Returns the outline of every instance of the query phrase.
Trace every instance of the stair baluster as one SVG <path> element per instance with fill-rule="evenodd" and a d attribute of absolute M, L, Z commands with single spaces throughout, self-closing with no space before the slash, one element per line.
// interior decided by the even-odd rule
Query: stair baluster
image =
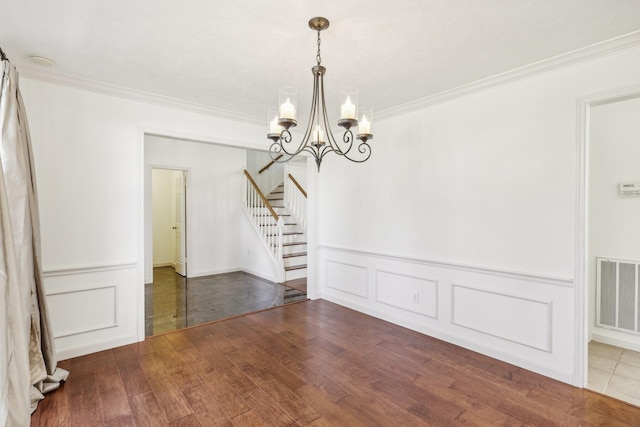
<path fill-rule="evenodd" d="M 306 230 L 307 193 L 298 182 L 290 173 L 288 177 L 293 184 L 286 186 L 286 196 L 285 200 L 288 208 L 294 216 L 299 224 Z"/>
<path fill-rule="evenodd" d="M 279 217 L 267 199 L 257 185 L 247 170 L 243 170 L 246 178 L 246 189 L 247 195 L 245 198 L 246 202 L 245 211 L 256 225 L 258 230 L 262 236 L 265 243 L 274 262 L 282 268 L 283 266 L 282 256 L 283 252 L 282 248 L 283 242 L 282 236 L 284 225 L 283 219 Z"/>

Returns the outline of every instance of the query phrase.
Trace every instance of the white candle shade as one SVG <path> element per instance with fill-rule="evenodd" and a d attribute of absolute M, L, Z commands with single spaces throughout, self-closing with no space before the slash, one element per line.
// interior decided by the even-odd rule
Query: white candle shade
<path fill-rule="evenodd" d="M 322 130 L 320 129 L 318 125 L 316 125 L 316 127 L 313 133 L 314 141 L 319 142 L 324 142 L 324 134 Z"/>
<path fill-rule="evenodd" d="M 289 98 L 287 98 L 285 102 L 280 106 L 280 117 L 284 119 L 295 119 L 295 107 L 291 102 Z"/>
<path fill-rule="evenodd" d="M 351 101 L 351 100 L 350 96 L 347 96 L 345 102 L 341 107 L 341 118 L 344 119 L 355 119 L 356 117 L 355 106 Z"/>
<path fill-rule="evenodd" d="M 371 125 L 365 114 L 363 114 L 362 119 L 359 121 L 358 126 L 358 134 L 371 134 Z"/>
<path fill-rule="evenodd" d="M 274 119 L 269 123 L 269 133 L 272 134 L 279 134 L 281 133 L 283 128 L 278 124 L 278 115 L 275 115 Z"/>

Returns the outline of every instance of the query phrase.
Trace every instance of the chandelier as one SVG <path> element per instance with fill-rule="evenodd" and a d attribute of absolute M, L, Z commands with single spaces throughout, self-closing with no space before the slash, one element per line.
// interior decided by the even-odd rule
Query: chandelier
<path fill-rule="evenodd" d="M 290 129 L 297 126 L 297 92 L 292 88 L 282 88 L 279 92 L 279 108 L 273 108 L 268 110 L 268 133 L 267 137 L 273 141 L 269 151 L 274 161 L 286 162 L 304 151 L 311 153 L 314 157 L 319 172 L 323 157 L 328 153 L 333 152 L 354 162 L 360 163 L 368 160 L 371 155 L 371 146 L 366 142 L 374 137 L 371 132 L 372 114 L 371 110 L 362 109 L 358 112 L 358 91 L 352 88 L 343 89 L 340 94 L 341 101 L 340 116 L 337 125 L 345 129 L 341 140 L 336 140 L 331 129 L 327 113 L 323 78 L 326 71 L 325 67 L 321 65 L 321 57 L 320 48 L 321 42 L 320 33 L 329 27 L 329 21 L 322 17 L 314 17 L 309 22 L 309 27 L 317 33 L 317 52 L 316 59 L 317 63 L 312 69 L 314 82 L 312 102 L 307 127 L 303 137 L 299 143 L 294 143 Z M 356 143 L 352 130 L 357 126 Z"/>

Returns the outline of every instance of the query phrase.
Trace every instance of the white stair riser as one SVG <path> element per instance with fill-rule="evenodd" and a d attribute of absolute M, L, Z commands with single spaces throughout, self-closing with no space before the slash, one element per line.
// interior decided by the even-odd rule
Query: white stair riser
<path fill-rule="evenodd" d="M 282 240 L 283 244 L 288 243 L 302 242 L 306 242 L 306 238 L 303 234 L 301 235 L 295 234 L 297 235 L 284 235 L 282 236 Z"/>
<path fill-rule="evenodd" d="M 306 252 L 307 248 L 307 244 L 298 244 L 300 245 L 287 246 L 283 246 L 283 254 L 289 254 L 301 252 Z"/>
<path fill-rule="evenodd" d="M 285 224 L 281 231 L 284 233 L 304 233 L 304 229 L 297 224 Z M 269 224 L 262 225 L 260 226 L 261 230 L 264 227 L 275 227 L 275 224 L 267 223 Z"/>
<path fill-rule="evenodd" d="M 303 256 L 299 256 L 284 258 L 283 261 L 284 266 L 286 267 L 298 265 L 302 265 L 307 263 L 307 257 L 308 256 L 304 255 Z"/>
<path fill-rule="evenodd" d="M 307 277 L 307 270 L 308 269 L 305 268 L 301 269 L 293 270 L 289 271 L 285 271 L 285 281 L 295 280 L 298 279 Z"/>

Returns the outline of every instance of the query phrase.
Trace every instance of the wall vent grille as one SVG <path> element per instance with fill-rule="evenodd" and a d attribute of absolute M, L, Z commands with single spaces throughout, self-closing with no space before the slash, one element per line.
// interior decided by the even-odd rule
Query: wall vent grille
<path fill-rule="evenodd" d="M 613 329 L 640 334 L 640 308 L 639 287 L 640 261 L 621 260 L 597 257 L 597 282 L 596 325 L 608 329 Z"/>

